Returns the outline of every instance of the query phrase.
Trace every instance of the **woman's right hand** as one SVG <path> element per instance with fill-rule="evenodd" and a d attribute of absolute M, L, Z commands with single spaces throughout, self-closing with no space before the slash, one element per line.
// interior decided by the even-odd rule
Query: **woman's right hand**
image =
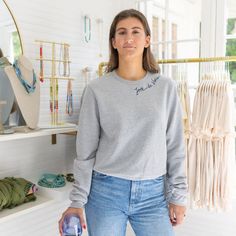
<path fill-rule="evenodd" d="M 73 214 L 77 215 L 79 217 L 81 226 L 85 231 L 86 229 L 86 225 L 85 223 L 83 211 L 84 211 L 83 208 L 73 208 L 69 207 L 62 215 L 61 219 L 59 221 L 59 231 L 61 236 L 63 236 L 62 226 L 63 224 L 64 218 L 66 215 Z"/>

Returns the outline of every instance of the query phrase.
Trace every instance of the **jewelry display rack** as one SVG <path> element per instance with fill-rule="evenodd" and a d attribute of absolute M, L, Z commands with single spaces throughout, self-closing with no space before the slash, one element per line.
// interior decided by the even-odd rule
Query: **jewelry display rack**
<path fill-rule="evenodd" d="M 51 127 L 45 127 L 48 128 L 66 127 L 71 126 L 59 121 L 58 116 L 58 99 L 59 99 L 58 95 L 59 85 L 58 81 L 61 80 L 74 80 L 74 78 L 70 77 L 69 72 L 70 74 L 70 65 L 71 61 L 69 59 L 69 49 L 70 45 L 67 43 L 62 43 L 47 41 L 39 40 L 35 40 L 36 43 L 40 45 L 40 57 L 35 60 L 40 61 L 40 80 L 42 83 L 44 79 L 49 79 L 50 81 L 50 101 L 51 123 Z M 66 58 L 60 58 L 58 59 L 56 55 L 56 50 L 58 47 L 62 48 L 67 49 L 68 54 Z M 43 47 L 46 43 L 51 49 L 51 58 L 44 58 L 43 55 Z M 50 75 L 48 75 L 44 76 L 43 71 L 44 73 L 44 67 L 43 69 L 44 62 L 50 62 L 51 64 L 51 71 Z M 64 72 L 63 76 L 59 75 L 56 72 L 56 68 L 58 63 L 63 63 L 64 67 Z"/>

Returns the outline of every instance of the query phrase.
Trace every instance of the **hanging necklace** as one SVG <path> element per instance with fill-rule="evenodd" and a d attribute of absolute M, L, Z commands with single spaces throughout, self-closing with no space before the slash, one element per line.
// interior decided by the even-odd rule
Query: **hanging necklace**
<path fill-rule="evenodd" d="M 29 94 L 34 92 L 36 87 L 35 85 L 37 81 L 36 79 L 36 75 L 34 71 L 35 70 L 32 70 L 33 78 L 32 85 L 26 81 L 23 77 L 20 69 L 18 65 L 18 61 L 16 59 L 14 63 L 13 62 L 13 67 L 18 78 L 23 86 L 27 92 Z"/>
<path fill-rule="evenodd" d="M 44 45 L 40 44 L 40 81 L 43 82 L 44 80 L 44 75 L 43 60 L 43 46 Z"/>
<path fill-rule="evenodd" d="M 86 16 L 84 16 L 84 29 L 85 41 L 88 43 L 91 39 L 91 21 L 90 17 Z M 87 24 L 88 21 L 88 26 Z"/>
<path fill-rule="evenodd" d="M 73 112 L 73 99 L 72 88 L 72 84 L 70 80 L 68 80 L 67 89 L 67 94 L 66 109 L 66 113 L 70 116 L 72 116 Z"/>
<path fill-rule="evenodd" d="M 50 173 L 47 173 L 43 174 L 43 175 L 38 182 L 38 186 L 39 185 L 43 187 L 52 188 L 57 188 L 65 186 L 65 180 L 63 175 L 59 175 L 58 173 L 58 175 Z"/>
<path fill-rule="evenodd" d="M 60 57 L 59 66 L 58 71 L 59 69 L 59 74 L 60 76 L 69 77 L 70 75 L 70 69 L 69 52 L 69 45 L 67 44 L 62 44 L 60 48 Z M 63 73 L 61 73 L 61 62 L 63 62 Z"/>
<path fill-rule="evenodd" d="M 64 64 L 63 62 L 64 67 L 64 71 L 63 76 L 68 77 L 70 76 L 70 70 L 69 55 L 69 46 L 65 44 L 63 45 L 64 47 L 63 46 L 64 50 L 64 54 L 63 56 Z"/>

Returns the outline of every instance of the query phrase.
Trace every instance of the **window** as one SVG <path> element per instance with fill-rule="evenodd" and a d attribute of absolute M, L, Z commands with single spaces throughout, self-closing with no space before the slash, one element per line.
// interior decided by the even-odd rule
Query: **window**
<path fill-rule="evenodd" d="M 227 23 L 226 42 L 226 56 L 236 56 L 236 2 L 231 0 L 228 0 L 227 3 L 228 14 L 227 15 Z M 230 62 L 229 65 L 229 69 L 231 77 L 232 82 L 236 83 L 236 62 Z"/>
<path fill-rule="evenodd" d="M 152 30 L 151 45 L 153 54 L 156 59 L 165 59 L 199 57 L 200 49 L 200 30 L 201 8 L 201 1 L 171 0 L 139 0 L 143 3 L 138 7 L 146 16 L 149 21 Z M 162 74 L 174 78 L 178 75 L 178 70 L 187 68 L 186 70 L 193 72 L 190 77 L 190 83 L 195 85 L 198 80 L 199 70 L 197 63 L 193 67 L 190 65 L 186 66 L 179 64 L 160 64 Z"/>
<path fill-rule="evenodd" d="M 162 36 L 161 40 L 163 43 L 166 42 L 166 29 L 165 20 L 162 19 Z M 162 59 L 166 58 L 166 53 L 167 53 L 165 49 L 165 44 L 162 44 L 162 49 L 161 58 L 164 58 Z"/>
<path fill-rule="evenodd" d="M 171 46 L 171 54 L 173 59 L 178 57 L 177 52 L 177 24 L 172 23 L 171 28 L 171 37 L 172 41 Z M 172 66 L 171 77 L 174 78 L 175 78 L 178 72 L 178 67 L 175 65 Z"/>
<path fill-rule="evenodd" d="M 176 43 L 177 39 L 177 24 L 172 23 L 172 42 L 173 40 L 172 47 L 172 51 L 171 49 L 172 53 L 172 58 L 177 58 L 177 41 Z"/>
<path fill-rule="evenodd" d="M 14 59 L 18 58 L 21 54 L 22 54 L 20 41 L 18 32 L 17 31 L 13 31 L 15 32 L 12 32 L 12 38 L 11 42 L 12 40 L 13 55 Z"/>
<path fill-rule="evenodd" d="M 152 41 L 155 42 L 154 44 L 153 42 L 152 48 L 152 52 L 155 58 L 158 58 L 158 45 L 156 43 L 157 42 L 159 41 L 159 18 L 154 16 L 152 18 Z"/>

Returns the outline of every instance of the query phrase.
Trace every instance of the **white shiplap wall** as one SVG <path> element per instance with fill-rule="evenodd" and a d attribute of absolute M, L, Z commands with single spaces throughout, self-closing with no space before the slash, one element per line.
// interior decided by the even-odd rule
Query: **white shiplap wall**
<path fill-rule="evenodd" d="M 100 61 L 107 60 L 108 51 L 107 46 L 109 25 L 116 11 L 118 11 L 120 7 L 119 1 L 111 1 L 103 0 L 98 3 L 91 1 L 80 1 L 72 0 L 68 1 L 62 0 L 54 1 L 38 0 L 30 2 L 28 1 L 22 1 L 8 0 L 7 2 L 13 11 L 19 26 L 21 32 L 25 55 L 29 57 L 34 64 L 37 71 L 39 66 L 38 63 L 34 59 L 39 56 L 39 50 L 38 45 L 34 43 L 35 39 L 59 42 L 66 42 L 70 44 L 70 58 L 72 62 L 71 67 L 71 76 L 76 78 L 77 80 L 73 82 L 73 88 L 75 113 L 71 118 L 64 116 L 66 91 L 66 81 L 60 81 L 59 90 L 61 95 L 60 100 L 61 104 L 60 108 L 62 118 L 71 121 L 77 121 L 79 97 L 84 86 L 83 76 L 81 71 L 84 67 L 88 66 L 93 68 L 93 77 L 96 77 L 95 72 Z M 41 85 L 42 89 L 40 123 L 49 122 L 49 100 L 48 83 L 47 81 Z M 102 59 L 98 56 L 99 52 L 98 41 L 98 25 L 96 21 L 98 18 L 102 18 L 104 23 L 103 45 L 104 51 Z M 92 18 L 92 37 L 90 42 L 86 43 L 84 39 L 84 27 L 83 16 L 86 14 Z M 50 62 L 44 62 L 46 69 L 50 67 Z M 51 49 L 45 46 L 44 50 L 45 54 Z M 57 47 L 57 52 L 59 55 L 59 47 Z M 49 69 L 45 73 L 50 74 Z"/>
<path fill-rule="evenodd" d="M 65 120 L 71 122 L 77 122 L 78 116 L 79 102 L 85 83 L 82 73 L 82 69 L 87 66 L 93 68 L 93 78 L 97 77 L 96 72 L 99 62 L 108 60 L 108 33 L 111 22 L 115 14 L 122 9 L 129 7 L 134 7 L 134 0 L 125 1 L 123 0 L 104 0 L 96 1 L 88 0 L 84 1 L 80 0 L 36 0 L 32 1 L 26 0 L 6 0 L 13 13 L 17 22 L 22 38 L 24 50 L 24 54 L 31 60 L 37 72 L 39 65 L 34 59 L 39 56 L 39 52 L 38 45 L 33 42 L 37 39 L 59 42 L 65 42 L 70 43 L 71 75 L 77 79 L 73 83 L 74 109 L 74 116 L 68 117 L 64 114 L 66 90 L 67 83 L 62 81 L 59 83 L 60 105 L 61 105 L 60 116 L 61 120 Z M 51 145 L 51 136 L 28 139 L 3 142 L 0 143 L 0 178 L 7 176 L 20 176 L 35 181 L 39 178 L 42 173 L 49 172 L 59 173 L 71 171 L 73 160 L 76 155 L 75 150 L 75 136 L 58 135 L 57 141 L 57 145 Z M 54 236 L 58 235 L 57 226 L 58 219 L 62 212 L 69 204 L 66 196 L 64 201 L 58 200 L 46 206 L 22 215 L 10 217 L 6 220 L 0 219 L 0 236 L 11 236 L 13 235 L 24 236 L 35 235 Z M 41 85 L 40 123 L 46 123 L 50 120 L 49 109 L 49 98 L 48 81 Z M 83 30 L 84 25 L 83 18 L 84 14 L 90 15 L 92 22 L 92 37 L 89 43 L 84 42 Z M 99 17 L 103 19 L 103 58 L 99 57 L 98 28 L 96 21 Z"/>

